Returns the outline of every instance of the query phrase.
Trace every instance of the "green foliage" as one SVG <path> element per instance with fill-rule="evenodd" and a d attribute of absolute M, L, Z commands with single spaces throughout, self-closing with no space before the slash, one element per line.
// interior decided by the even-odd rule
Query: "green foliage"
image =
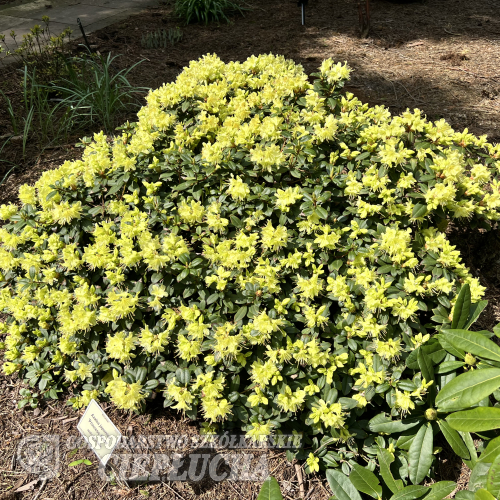
<path fill-rule="evenodd" d="M 72 29 L 67 28 L 58 35 L 53 35 L 50 30 L 50 20 L 48 16 L 42 16 L 43 25 L 35 25 L 28 34 L 24 35 L 21 42 L 17 40 L 18 37 L 13 29 L 8 37 L 4 34 L 0 34 L 0 41 L 6 45 L 6 49 L 0 46 L 0 60 L 10 57 L 17 61 L 21 66 L 35 67 L 45 76 L 50 75 L 57 76 L 64 67 L 64 60 L 69 54 L 68 42 L 71 40 Z"/>
<path fill-rule="evenodd" d="M 451 484 L 440 482 L 429 488 L 420 484 L 433 475 L 440 444 L 446 441 L 470 467 L 480 466 L 471 434 L 499 427 L 497 375 L 500 364 L 489 332 L 468 332 L 483 307 L 483 288 L 461 262 L 460 253 L 449 243 L 445 231 L 448 220 L 486 229 L 499 218 L 500 197 L 497 176 L 500 148 L 472 135 L 453 131 L 444 121 L 428 122 L 418 110 L 394 117 L 383 107 L 369 107 L 341 89 L 350 73 L 348 67 L 325 60 L 311 84 L 301 67 L 270 54 L 227 65 L 213 55 L 191 63 L 175 82 L 150 93 L 136 123 L 126 125 L 116 138 L 98 134 L 87 140 L 83 158 L 44 173 L 36 185 L 20 188 L 22 207 L 0 206 L 1 275 L 0 310 L 9 317 L 0 329 L 6 335 L 4 373 L 18 373 L 43 397 L 56 398 L 69 387 L 74 393 L 69 402 L 78 409 L 93 399 L 110 399 L 118 408 L 140 411 L 153 394 L 194 420 L 203 416 L 205 432 L 242 427 L 250 439 L 263 440 L 271 433 L 304 433 L 304 449 L 287 452 L 288 458 L 307 459 L 308 471 L 325 470 L 336 497 L 354 500 L 367 496 L 401 499 L 446 497 Z M 478 490 L 488 475 L 478 473 Z"/>
<path fill-rule="evenodd" d="M 148 89 L 131 85 L 128 79 L 129 73 L 143 61 L 141 61 L 128 68 L 117 71 L 112 69 L 118 56 L 112 56 L 110 52 L 107 57 L 90 55 L 82 58 L 74 58 L 66 63 L 68 76 L 47 87 L 52 92 L 57 92 L 60 96 L 57 109 L 67 110 L 71 115 L 73 127 L 81 129 L 90 126 L 102 126 L 106 132 L 112 132 L 119 123 L 123 117 L 139 107 L 139 96 L 143 96 Z"/>
<path fill-rule="evenodd" d="M 172 46 L 182 40 L 183 34 L 179 27 L 171 28 L 167 30 L 156 30 L 156 31 L 143 34 L 141 39 L 141 43 L 142 47 L 149 49 L 158 48 L 167 48 L 169 45 Z"/>
<path fill-rule="evenodd" d="M 283 497 L 281 493 L 279 485 L 277 481 L 273 476 L 269 476 L 264 482 L 257 498 L 257 500 L 283 500 Z"/>
<path fill-rule="evenodd" d="M 25 388 L 20 389 L 19 394 L 19 395 L 23 398 L 18 401 L 18 408 L 22 408 L 28 405 L 32 408 L 36 408 L 38 405 L 38 400 L 36 395 L 32 394 L 30 390 Z"/>
<path fill-rule="evenodd" d="M 188 24 L 194 22 L 200 22 L 207 24 L 210 22 L 229 22 L 228 15 L 234 13 L 243 13 L 245 9 L 241 6 L 239 1 L 229 0 L 176 0 L 175 7 L 175 13 Z"/>

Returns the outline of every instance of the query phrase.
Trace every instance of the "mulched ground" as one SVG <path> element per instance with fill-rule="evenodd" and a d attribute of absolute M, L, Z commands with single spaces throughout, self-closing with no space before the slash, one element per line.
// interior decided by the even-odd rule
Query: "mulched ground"
<path fill-rule="evenodd" d="M 271 52 L 284 55 L 302 64 L 307 72 L 313 72 L 327 56 L 347 63 L 354 69 L 348 90 L 369 104 L 384 104 L 395 113 L 414 107 L 420 108 L 432 119 L 445 118 L 457 129 L 467 128 L 477 134 L 488 134 L 493 142 L 500 141 L 500 74 L 498 67 L 500 52 L 500 8 L 496 0 L 430 0 L 400 4 L 381 0 L 372 0 L 372 30 L 367 38 L 359 39 L 358 13 L 355 0 L 309 0 L 305 27 L 300 25 L 300 10 L 293 0 L 249 0 L 245 17 L 233 17 L 231 24 L 183 26 L 173 15 L 173 3 L 168 1 L 114 25 L 90 34 L 89 41 L 103 56 L 110 52 L 123 55 L 116 61 L 116 70 L 144 60 L 129 76 L 133 84 L 154 88 L 173 80 L 192 59 L 215 52 L 225 61 L 246 59 L 250 55 Z M 95 466 L 66 467 L 71 461 L 86 457 L 95 463 L 92 452 L 80 449 L 75 452 L 62 446 L 60 476 L 42 486 L 40 482 L 16 497 L 34 500 L 145 498 L 186 500 L 199 499 L 256 499 L 260 483 L 225 482 L 200 491 L 185 483 L 141 486 L 129 491 L 120 486 L 106 483 L 99 478 Z M 77 412 L 61 403 L 43 404 L 39 410 L 18 410 L 16 406 L 21 386 L 17 379 L 3 377 L 0 383 L 0 499 L 15 498 L 10 492 L 36 479 L 21 470 L 13 457 L 19 440 L 27 434 L 58 433 L 62 436 L 76 435 Z M 492 328 L 500 319 L 500 261 L 497 230 L 486 234 L 456 228 L 452 233 L 453 243 L 458 245 L 466 263 L 488 288 L 489 307 L 478 323 L 480 328 Z M 0 203 L 15 201 L 19 184 L 34 182 L 43 170 L 56 167 L 66 159 L 79 157 L 81 150 L 72 146 L 78 140 L 76 135 L 65 145 L 43 150 L 35 143 L 29 143 L 23 158 L 20 139 L 13 139 L 0 154 L 0 159 L 14 162 L 18 167 L 0 188 Z M 197 432 L 196 425 L 153 405 L 146 416 L 127 415 L 110 407 L 106 410 L 121 431 L 128 434 L 191 434 Z M 287 463 L 282 454 L 275 452 L 270 455 L 270 472 L 279 479 L 286 499 L 299 498 L 299 479 L 295 467 Z M 168 49 L 146 49 L 140 45 L 143 33 L 180 26 L 183 32 L 182 40 Z M 468 473 L 450 454 L 444 457 L 437 470 L 440 479 L 457 480 L 463 489 L 467 483 Z M 15 68 L 1 68 L 0 87 L 18 106 L 22 106 L 19 74 Z M 308 476 L 304 487 L 307 500 L 326 499 L 331 495 L 328 485 L 318 477 Z M 0 108 L 0 144 L 12 132 L 4 104 Z M 0 161 L 0 182 L 9 167 Z"/>

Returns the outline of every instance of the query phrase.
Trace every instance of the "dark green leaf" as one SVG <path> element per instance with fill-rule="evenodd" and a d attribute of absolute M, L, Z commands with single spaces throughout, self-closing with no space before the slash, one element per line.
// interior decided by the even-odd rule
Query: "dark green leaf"
<path fill-rule="evenodd" d="M 429 492 L 430 488 L 425 486 L 411 485 L 401 490 L 392 496 L 389 500 L 415 500 L 420 498 Z"/>
<path fill-rule="evenodd" d="M 495 361 L 500 361 L 500 347 L 491 340 L 480 333 L 463 330 L 443 330 L 442 334 L 448 343 L 452 344 L 455 348 L 463 350 L 463 351 Z"/>
<path fill-rule="evenodd" d="M 461 329 L 466 325 L 469 314 L 471 303 L 471 298 L 470 287 L 468 284 L 464 284 L 461 289 L 456 301 L 454 308 L 453 317 L 451 327 L 453 329 Z"/>
<path fill-rule="evenodd" d="M 387 449 L 382 449 L 378 452 L 377 456 L 380 467 L 380 473 L 385 483 L 392 493 L 396 493 L 403 488 L 403 483 L 401 479 L 395 480 L 389 465 L 394 462 L 394 457 Z"/>
<path fill-rule="evenodd" d="M 411 445 L 409 451 L 409 469 L 410 479 L 413 484 L 420 484 L 427 475 L 432 464 L 433 448 L 433 433 L 431 424 L 426 424 L 420 428 Z"/>
<path fill-rule="evenodd" d="M 436 397 L 436 404 L 439 410 L 444 411 L 452 411 L 467 408 L 472 406 L 491 394 L 500 387 L 500 368 L 485 368 L 487 369 L 475 370 L 462 374 L 455 378 L 443 387 Z"/>
<path fill-rule="evenodd" d="M 500 408 L 486 407 L 479 407 L 475 409 L 453 413 L 447 417 L 447 421 L 452 428 L 459 431 L 470 432 L 478 432 L 491 430 L 500 428 Z"/>
<path fill-rule="evenodd" d="M 374 473 L 363 467 L 357 464 L 353 464 L 351 474 L 350 472 L 349 478 L 357 490 L 367 494 L 376 499 L 381 498 L 382 492 L 382 488 L 377 478 Z"/>
<path fill-rule="evenodd" d="M 329 484 L 335 496 L 338 500 L 362 500 L 360 495 L 352 483 L 347 476 L 337 470 L 333 469 L 326 470 L 326 476 Z"/>
<path fill-rule="evenodd" d="M 448 423 L 444 420 L 438 420 L 438 424 L 445 438 L 455 453 L 460 457 L 467 460 L 470 459 L 470 454 L 465 444 L 460 436 L 456 430 L 452 429 Z"/>

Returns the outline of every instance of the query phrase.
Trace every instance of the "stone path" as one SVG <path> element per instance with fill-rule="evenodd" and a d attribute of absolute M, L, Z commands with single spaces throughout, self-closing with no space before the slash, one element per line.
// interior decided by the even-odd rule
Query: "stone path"
<path fill-rule="evenodd" d="M 148 6 L 157 5 L 159 0 L 29 0 L 19 0 L 0 7 L 0 34 L 5 34 L 8 44 L 12 49 L 13 41 L 9 35 L 11 31 L 15 31 L 18 44 L 22 39 L 22 35 L 27 34 L 34 25 L 38 24 L 43 26 L 42 17 L 47 15 L 50 19 L 49 29 L 53 35 L 59 35 L 65 28 L 70 27 L 73 31 L 71 38 L 74 39 L 82 36 L 76 20 L 79 18 L 84 27 L 86 33 L 90 33 L 124 19 L 133 14 L 139 12 Z"/>

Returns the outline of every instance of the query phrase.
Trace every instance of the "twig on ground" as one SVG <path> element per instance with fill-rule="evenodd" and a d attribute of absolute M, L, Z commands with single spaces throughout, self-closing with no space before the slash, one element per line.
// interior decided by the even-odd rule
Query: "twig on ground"
<path fill-rule="evenodd" d="M 299 464 L 294 465 L 299 485 L 300 498 L 303 500 L 305 499 L 305 490 L 304 486 L 302 473 L 301 468 Z"/>
<path fill-rule="evenodd" d="M 47 482 L 47 478 L 44 478 L 40 487 L 37 493 L 32 500 L 37 500 L 45 486 Z"/>

